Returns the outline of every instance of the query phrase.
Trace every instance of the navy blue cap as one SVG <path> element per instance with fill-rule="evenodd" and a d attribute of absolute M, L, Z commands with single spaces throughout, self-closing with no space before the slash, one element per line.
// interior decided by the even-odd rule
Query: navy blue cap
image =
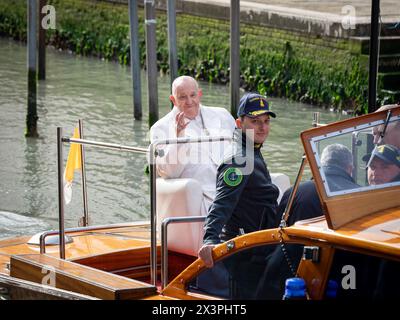
<path fill-rule="evenodd" d="M 256 93 L 247 93 L 240 99 L 238 113 L 237 112 L 238 117 L 245 116 L 252 117 L 256 117 L 262 114 L 268 114 L 275 119 L 276 115 L 274 112 L 270 111 L 269 104 L 264 96 Z"/>
<path fill-rule="evenodd" d="M 388 144 L 384 145 L 376 146 L 371 154 L 366 154 L 362 159 L 367 162 L 367 167 L 369 166 L 375 157 L 376 157 L 382 160 L 387 163 L 396 165 L 400 168 L 400 149 L 399 149 L 392 145 Z"/>

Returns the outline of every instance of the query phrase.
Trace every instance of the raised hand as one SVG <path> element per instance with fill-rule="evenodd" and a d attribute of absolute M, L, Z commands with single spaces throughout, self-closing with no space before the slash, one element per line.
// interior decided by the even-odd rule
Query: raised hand
<path fill-rule="evenodd" d="M 184 112 L 179 112 L 176 116 L 175 120 L 176 122 L 176 136 L 179 137 L 182 133 L 183 135 L 184 130 L 190 121 L 189 120 L 186 124 L 185 121 L 185 119 Z"/>

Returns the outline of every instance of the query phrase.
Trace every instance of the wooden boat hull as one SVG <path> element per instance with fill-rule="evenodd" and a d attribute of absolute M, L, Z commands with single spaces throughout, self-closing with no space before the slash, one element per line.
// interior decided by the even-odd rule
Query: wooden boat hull
<path fill-rule="evenodd" d="M 66 260 L 60 259 L 58 245 L 46 246 L 46 254 L 40 254 L 40 249 L 38 245 L 29 244 L 30 237 L 24 237 L 0 241 L 0 287 L 3 291 L 3 297 L 14 299 L 136 299 L 153 297 L 158 299 L 158 288 L 149 284 L 150 274 L 150 235 L 149 226 L 137 225 L 128 226 L 92 231 L 83 231 L 70 234 L 74 242 L 66 245 Z M 178 254 L 175 259 L 172 253 L 169 260 L 177 262 L 175 268 L 172 261 L 170 269 L 172 277 L 195 259 Z M 160 249 L 158 245 L 158 256 L 160 259 Z M 51 272 L 54 276 L 53 284 L 51 278 Z"/>
<path fill-rule="evenodd" d="M 89 296 L 44 285 L 33 282 L 15 278 L 2 274 L 0 277 L 0 287 L 2 288 L 0 292 L 0 296 L 2 299 L 21 300 L 97 300 L 95 297 Z"/>

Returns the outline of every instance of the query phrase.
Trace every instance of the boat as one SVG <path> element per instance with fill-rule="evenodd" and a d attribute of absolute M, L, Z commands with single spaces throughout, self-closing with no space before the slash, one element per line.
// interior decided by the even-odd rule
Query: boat
<path fill-rule="evenodd" d="M 391 270 L 399 270 L 400 254 L 400 180 L 377 185 L 368 185 L 364 155 L 376 153 L 373 141 L 373 128 L 378 128 L 382 136 L 389 135 L 389 129 L 400 122 L 400 106 L 394 108 L 324 125 L 318 124 L 300 134 L 304 150 L 304 154 L 288 205 L 279 227 L 241 235 L 215 247 L 213 254 L 216 267 L 237 254 L 242 254 L 257 247 L 264 248 L 271 246 L 285 250 L 285 246 L 297 244 L 304 250 L 294 275 L 305 280 L 307 298 L 314 300 L 325 299 L 327 290 L 333 278 L 338 283 L 336 299 L 362 296 L 370 299 L 377 290 L 377 284 L 381 284 L 379 294 L 383 297 L 394 293 L 383 285 L 399 282 Z M 202 275 L 209 270 L 197 256 L 194 247 L 196 239 L 190 245 L 190 238 L 194 233 L 189 226 L 196 223 L 201 226 L 205 219 L 194 210 L 182 216 L 157 213 L 157 204 L 170 189 L 172 195 L 181 194 L 177 190 L 196 188 L 190 181 L 164 181 L 156 178 L 155 162 L 151 162 L 150 171 L 152 211 L 150 220 L 121 224 L 97 226 L 85 226 L 64 230 L 63 211 L 63 198 L 60 194 L 59 230 L 42 232 L 36 235 L 0 240 L 0 292 L 10 299 L 34 299 L 199 300 L 229 299 L 229 297 L 208 291 L 206 286 L 201 285 Z M 352 151 L 354 166 L 353 176 L 359 187 L 345 190 L 331 190 L 321 164 L 321 152 L 326 146 L 337 143 L 343 144 Z M 285 223 L 290 216 L 292 200 L 300 182 L 304 168 L 307 164 L 310 168 L 323 209 L 324 215 L 310 219 L 299 221 L 289 227 Z M 58 132 L 59 147 L 65 142 L 139 152 L 149 152 L 151 157 L 157 156 L 157 145 L 166 141 L 156 141 L 146 150 L 125 146 L 65 137 L 59 127 Z M 168 143 L 189 143 L 190 139 L 180 138 Z M 288 184 L 277 181 L 283 177 L 278 175 L 275 179 L 284 191 Z M 186 235 L 171 228 L 183 225 Z M 196 142 L 210 142 L 211 137 L 203 137 Z M 357 274 L 357 288 L 353 289 L 353 279 Z M 175 198 L 170 204 L 171 209 L 178 204 Z M 59 160 L 59 178 L 63 170 Z M 387 272 L 378 271 L 385 267 L 389 268 Z"/>

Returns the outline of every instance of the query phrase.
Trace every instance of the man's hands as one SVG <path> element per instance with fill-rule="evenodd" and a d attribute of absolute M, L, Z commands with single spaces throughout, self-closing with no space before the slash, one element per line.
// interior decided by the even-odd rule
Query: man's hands
<path fill-rule="evenodd" d="M 185 119 L 184 112 L 179 112 L 176 116 L 176 136 L 179 137 L 189 123 L 190 122 L 189 120 L 186 124 L 185 121 Z"/>
<path fill-rule="evenodd" d="M 212 252 L 213 248 L 217 245 L 203 245 L 199 250 L 198 255 L 204 262 L 205 266 L 208 268 L 212 268 L 214 265 L 212 254 Z"/>

